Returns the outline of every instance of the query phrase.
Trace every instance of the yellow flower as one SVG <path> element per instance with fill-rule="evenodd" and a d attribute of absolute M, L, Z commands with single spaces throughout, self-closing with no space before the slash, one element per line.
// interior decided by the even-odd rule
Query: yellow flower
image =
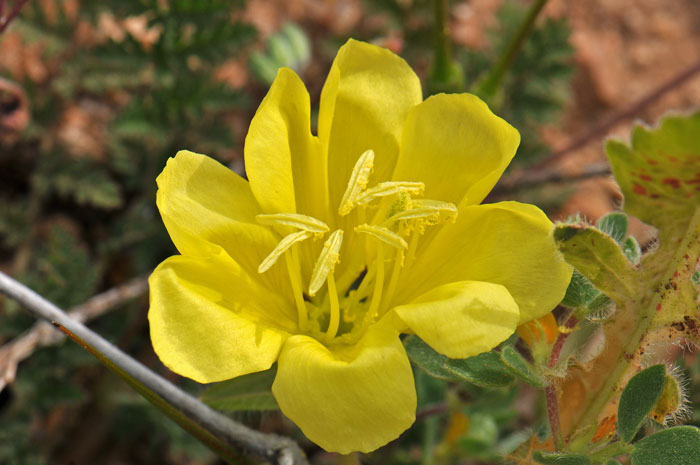
<path fill-rule="evenodd" d="M 151 275 L 150 327 L 153 345 L 161 360 L 175 372 L 206 384 L 266 369 L 279 362 L 273 392 L 283 413 L 296 423 L 309 438 L 330 452 L 371 451 L 394 439 L 415 421 L 416 397 L 411 366 L 398 335 L 413 332 L 440 353 L 461 359 L 487 351 L 509 337 L 518 325 L 546 314 L 562 299 L 572 271 L 557 255 L 548 218 L 536 207 L 513 202 L 479 205 L 511 160 L 519 143 L 519 133 L 473 95 L 436 95 L 423 101 L 419 79 L 401 58 L 379 47 L 351 40 L 338 53 L 321 94 L 317 137 L 310 132 L 310 98 L 300 78 L 290 69 L 281 69 L 252 121 L 244 146 L 248 182 L 212 159 L 186 151 L 178 152 L 158 178 L 157 204 L 170 235 L 181 254 L 167 259 Z"/>

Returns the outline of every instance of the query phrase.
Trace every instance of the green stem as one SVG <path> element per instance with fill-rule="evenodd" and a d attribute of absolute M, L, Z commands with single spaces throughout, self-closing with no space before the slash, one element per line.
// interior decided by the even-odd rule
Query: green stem
<path fill-rule="evenodd" d="M 656 292 L 651 300 L 647 300 L 645 306 L 640 308 L 632 307 L 617 310 L 619 313 L 630 312 L 637 318 L 634 331 L 621 351 L 613 368 L 607 375 L 606 382 L 590 402 L 572 431 L 576 431 L 589 425 L 595 425 L 602 411 L 620 392 L 618 388 L 625 380 L 633 374 L 629 371 L 631 360 L 627 358 L 632 354 L 637 353 L 650 329 L 657 309 L 662 299 L 662 295 Z M 674 274 L 684 266 L 685 257 L 689 256 L 696 260 L 700 253 L 700 244 L 698 240 L 700 233 L 700 207 L 694 213 L 675 255 L 659 282 L 661 283 L 669 281 Z"/>
<path fill-rule="evenodd" d="M 501 84 L 505 75 L 512 65 L 517 55 L 521 49 L 532 30 L 537 17 L 547 2 L 547 0 L 535 0 L 529 9 L 526 16 L 521 24 L 520 24 L 516 33 L 511 39 L 504 51 L 485 78 L 476 88 L 475 93 L 487 100 L 495 95 Z"/>
<path fill-rule="evenodd" d="M 602 463 L 604 460 L 624 454 L 630 453 L 634 448 L 632 445 L 622 442 L 614 442 L 607 445 L 601 448 L 590 455 L 590 458 L 593 463 Z"/>
<path fill-rule="evenodd" d="M 448 0 L 434 0 L 433 4 L 434 8 L 434 46 L 435 48 L 434 61 L 431 73 L 432 80 L 436 83 L 441 84 L 446 84 L 449 82 L 454 65 L 450 51 L 451 47 L 449 33 L 449 25 L 447 20 L 448 6 Z"/>
<path fill-rule="evenodd" d="M 338 461 L 338 465 L 361 465 L 361 463 L 359 457 L 359 453 L 349 453 L 351 454 L 344 455 L 340 455 Z"/>

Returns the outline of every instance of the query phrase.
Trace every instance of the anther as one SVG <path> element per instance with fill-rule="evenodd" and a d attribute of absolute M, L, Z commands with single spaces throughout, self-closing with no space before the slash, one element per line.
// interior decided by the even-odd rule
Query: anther
<path fill-rule="evenodd" d="M 371 150 L 366 150 L 360 157 L 356 163 L 351 174 L 349 181 L 337 212 L 342 216 L 349 214 L 355 206 L 357 200 L 364 191 L 366 187 L 373 168 L 375 153 Z"/>
<path fill-rule="evenodd" d="M 424 183 L 420 182 L 404 182 L 391 181 L 380 183 L 373 187 L 364 191 L 356 200 L 356 205 L 366 205 L 376 199 L 404 192 L 413 195 L 422 195 L 425 187 Z"/>
<path fill-rule="evenodd" d="M 287 226 L 312 233 L 317 235 L 325 233 L 329 231 L 329 227 L 323 222 L 313 217 L 301 214 L 293 213 L 280 213 L 276 214 L 260 214 L 256 216 L 256 220 L 262 225 L 275 226 Z"/>
<path fill-rule="evenodd" d="M 312 233 L 305 231 L 300 231 L 293 233 L 286 236 L 282 239 L 271 253 L 261 262 L 258 268 L 258 273 L 264 273 L 276 263 L 280 256 L 284 254 L 288 250 L 296 243 L 301 242 L 311 237 Z"/>
<path fill-rule="evenodd" d="M 339 253 L 343 238 L 343 231 L 339 229 L 333 232 L 325 243 L 323 248 L 317 260 L 313 270 L 311 280 L 309 286 L 309 295 L 314 296 L 322 286 L 329 274 L 333 272 L 335 266 L 339 260 Z"/>
<path fill-rule="evenodd" d="M 355 232 L 367 234 L 397 249 L 407 249 L 408 245 L 402 237 L 385 227 L 381 226 L 362 224 L 354 228 Z"/>

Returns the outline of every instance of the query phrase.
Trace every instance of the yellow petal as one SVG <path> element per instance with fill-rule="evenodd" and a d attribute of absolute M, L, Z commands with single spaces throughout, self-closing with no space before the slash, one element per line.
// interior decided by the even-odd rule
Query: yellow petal
<path fill-rule="evenodd" d="M 487 282 L 469 281 L 461 281 L 442 285 L 427 292 L 408 304 L 394 308 L 394 312 L 410 329 L 435 350 L 451 358 L 466 358 L 488 351 L 512 335 L 519 320 L 518 306 L 504 286 Z"/>
<path fill-rule="evenodd" d="M 247 182 L 231 170 L 209 157 L 187 151 L 179 151 L 175 157 L 169 159 L 166 166 L 157 179 L 158 188 L 157 204 L 164 223 L 175 245 L 183 255 L 206 256 L 216 252 L 218 245 L 249 273 L 255 273 L 259 264 L 275 246 L 279 240 L 268 227 L 258 224 L 256 216 L 260 211 Z M 269 283 L 272 288 L 289 289 L 287 274 L 272 270 L 262 280 Z"/>
<path fill-rule="evenodd" d="M 150 291 L 150 307 L 148 316 L 153 347 L 162 362 L 173 371 L 202 383 L 216 382 L 269 368 L 277 358 L 282 344 L 296 325 L 294 306 L 260 286 L 229 258 L 222 250 L 209 258 L 178 256 L 170 257 L 158 266 L 149 279 Z"/>
<path fill-rule="evenodd" d="M 416 260 L 399 284 L 397 302 L 407 302 L 432 288 L 454 281 L 483 281 L 504 285 L 520 308 L 520 324 L 542 316 L 553 309 L 562 299 L 571 277 L 572 269 L 563 259 L 557 249 L 552 236 L 553 225 L 542 211 L 535 206 L 513 202 L 503 202 L 495 204 L 472 206 L 460 208 L 455 224 L 445 224 L 426 246 L 420 249 Z"/>
<path fill-rule="evenodd" d="M 480 203 L 500 177 L 514 155 L 520 140 L 519 133 L 509 124 L 492 113 L 485 103 L 475 96 L 468 94 L 440 94 L 431 97 L 410 111 L 405 122 L 401 145 L 401 152 L 393 177 L 397 181 L 422 181 L 425 185 L 425 197 L 453 203 L 459 206 L 464 198 L 471 205 Z"/>
<path fill-rule="evenodd" d="M 283 413 L 298 425 L 308 438 L 326 450 L 346 454 L 353 451 L 370 452 L 396 438 L 415 421 L 416 396 L 410 364 L 396 330 L 388 325 L 388 319 L 384 319 L 370 328 L 356 346 L 328 349 L 315 339 L 301 335 L 291 336 L 285 343 L 280 355 L 277 374 L 272 391 Z"/>
<path fill-rule="evenodd" d="M 419 79 L 404 60 L 386 49 L 350 39 L 339 51 L 322 91 L 319 115 L 318 133 L 328 155 L 328 169 L 332 206 L 339 207 L 353 169 L 359 157 L 370 148 L 375 153 L 374 172 L 370 179 L 369 186 L 390 178 L 398 153 L 401 130 L 405 116 L 409 109 L 421 102 L 422 93 Z"/>
<path fill-rule="evenodd" d="M 245 165 L 251 188 L 264 213 L 300 213 L 327 221 L 329 214 L 327 198 L 326 163 L 318 139 L 310 133 L 310 107 L 309 96 L 303 83 L 293 70 L 281 67 L 275 80 L 252 120 L 245 142 Z"/>

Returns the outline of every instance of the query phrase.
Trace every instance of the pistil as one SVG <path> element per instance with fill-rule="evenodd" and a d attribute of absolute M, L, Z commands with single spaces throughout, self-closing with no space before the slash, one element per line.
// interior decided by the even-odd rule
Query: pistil
<path fill-rule="evenodd" d="M 327 278 L 328 292 L 330 300 L 330 315 L 329 324 L 326 333 L 326 337 L 330 342 L 336 335 L 339 327 L 340 313 L 339 299 L 338 296 L 333 271 L 331 271 Z"/>
<path fill-rule="evenodd" d="M 300 331 L 305 332 L 308 328 L 308 318 L 306 306 L 303 297 L 303 290 L 301 278 L 300 267 L 298 257 L 298 253 L 295 248 L 285 251 L 285 260 L 292 287 L 294 297 L 298 315 L 298 324 Z"/>
<path fill-rule="evenodd" d="M 378 315 L 378 309 L 381 301 L 384 284 L 385 273 L 384 264 L 384 246 L 381 242 L 377 242 L 376 270 L 377 269 L 374 289 L 369 309 L 368 308 L 367 317 L 373 319 Z"/>

